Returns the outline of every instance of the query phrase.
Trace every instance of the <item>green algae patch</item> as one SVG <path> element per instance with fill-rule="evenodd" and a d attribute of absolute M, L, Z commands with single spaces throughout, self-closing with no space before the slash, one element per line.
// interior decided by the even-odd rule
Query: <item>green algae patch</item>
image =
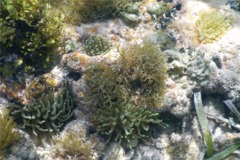
<path fill-rule="evenodd" d="M 57 137 L 53 139 L 54 149 L 54 154 L 56 158 L 68 159 L 70 158 L 82 160 L 93 160 L 92 142 L 84 140 L 84 133 L 81 131 L 75 131 L 71 129 L 68 129 L 64 135 Z"/>
<path fill-rule="evenodd" d="M 162 101 L 165 94 L 166 89 L 165 82 L 167 78 L 167 71 L 166 60 L 163 54 L 159 48 L 158 45 L 149 41 L 145 41 L 141 44 L 133 44 L 126 48 L 121 51 L 120 63 L 122 72 L 129 82 L 131 90 L 135 93 L 140 100 L 141 105 L 153 106 L 157 106 L 157 107 L 161 106 Z"/>
<path fill-rule="evenodd" d="M 18 132 L 13 129 L 17 126 L 16 125 L 12 117 L 8 115 L 9 113 L 7 109 L 4 109 L 0 111 L 0 159 L 2 155 L 3 157 L 4 155 L 4 150 L 15 141 L 19 138 L 19 136 Z"/>
<path fill-rule="evenodd" d="M 211 43 L 220 39 L 231 27 L 232 23 L 232 19 L 224 14 L 221 13 L 216 11 L 202 11 L 200 14 L 200 16 L 195 25 L 197 37 L 197 39 L 200 43 L 204 44 Z"/>
<path fill-rule="evenodd" d="M 56 59 L 57 55 L 57 50 L 61 43 L 63 38 L 62 34 L 63 30 L 62 15 L 57 13 L 51 6 L 43 0 L 3 0 L 0 4 L 0 36 L 1 56 L 6 55 L 17 54 L 22 60 L 25 67 L 30 66 L 36 71 L 49 70 Z"/>

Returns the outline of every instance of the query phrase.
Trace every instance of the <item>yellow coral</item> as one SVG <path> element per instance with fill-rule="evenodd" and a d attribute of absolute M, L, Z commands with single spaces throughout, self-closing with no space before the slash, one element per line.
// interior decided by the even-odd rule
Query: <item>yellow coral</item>
<path fill-rule="evenodd" d="M 231 25 L 231 18 L 230 18 L 223 14 L 213 10 L 214 11 L 202 11 L 200 14 L 200 16 L 195 25 L 196 28 L 197 38 L 199 42 L 204 44 L 211 43 L 219 39 L 230 29 Z"/>

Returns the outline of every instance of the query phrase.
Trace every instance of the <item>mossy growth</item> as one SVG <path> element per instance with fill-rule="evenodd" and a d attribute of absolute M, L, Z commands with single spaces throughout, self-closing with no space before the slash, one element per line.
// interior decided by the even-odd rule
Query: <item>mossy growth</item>
<path fill-rule="evenodd" d="M 2 0 L 0 3 L 0 41 L 1 51 L 2 55 L 8 55 L 14 53 L 20 56 L 26 66 L 31 66 L 38 71 L 42 69 L 45 70 L 49 69 L 48 67 L 52 65 L 53 62 L 56 58 L 56 51 L 62 40 L 62 28 L 63 26 L 62 21 L 63 17 L 55 12 L 53 8 L 47 3 L 43 0 Z"/>
<path fill-rule="evenodd" d="M 91 22 L 97 20 L 101 20 L 106 18 L 110 18 L 119 15 L 121 11 L 123 11 L 127 5 L 132 1 L 130 0 L 81 0 L 81 4 L 79 6 L 79 13 L 81 20 L 81 22 Z"/>
<path fill-rule="evenodd" d="M 83 47 L 87 54 L 91 56 L 98 55 L 106 52 L 109 51 L 112 45 L 111 42 L 110 42 L 105 38 L 101 36 L 90 36 L 85 40 L 83 41 L 84 45 Z"/>
<path fill-rule="evenodd" d="M 87 87 L 85 95 L 85 99 L 88 104 L 94 107 L 99 108 L 105 106 L 113 107 L 115 104 L 119 104 L 123 102 L 127 102 L 129 94 L 126 88 L 125 87 L 126 82 L 125 79 L 118 75 L 118 72 L 116 71 L 111 67 L 107 64 L 103 62 L 98 62 L 100 63 L 95 63 L 88 69 L 84 75 Z"/>
<path fill-rule="evenodd" d="M 165 82 L 167 78 L 167 73 L 166 60 L 163 54 L 159 48 L 156 44 L 149 41 L 143 41 L 143 44 L 133 44 L 122 50 L 119 64 L 121 65 L 121 70 L 124 77 L 126 77 L 130 85 L 130 87 L 134 95 L 136 95 L 139 99 L 140 105 L 156 106 L 160 107 L 166 90 Z"/>
<path fill-rule="evenodd" d="M 57 90 L 53 89 L 48 94 L 44 94 L 38 99 L 32 102 L 33 103 L 23 107 L 19 105 L 14 104 L 10 105 L 12 110 L 10 114 L 17 118 L 15 119 L 20 119 L 22 126 L 24 126 L 27 130 L 31 130 L 32 133 L 36 136 L 43 133 L 47 136 L 47 133 L 54 133 L 59 132 L 59 131 L 63 126 L 73 115 L 73 110 L 74 108 L 71 93 L 70 83 L 65 82 L 62 87 Z"/>
<path fill-rule="evenodd" d="M 64 21 L 68 23 L 75 24 L 92 22 L 98 20 L 102 20 L 108 18 L 114 17 L 120 15 L 120 12 L 124 11 L 127 8 L 125 7 L 133 1 L 131 0 L 50 0 L 50 4 L 65 16 Z"/>
<path fill-rule="evenodd" d="M 84 134 L 82 131 L 78 131 L 78 132 L 71 129 L 68 129 L 64 135 L 57 137 L 53 139 L 54 149 L 54 154 L 56 158 L 68 159 L 87 160 L 93 160 L 93 158 L 92 143 L 89 141 L 85 141 L 84 138 Z"/>
<path fill-rule="evenodd" d="M 128 148 L 133 148 L 137 146 L 140 140 L 145 140 L 150 137 L 148 137 L 150 129 L 150 125 L 155 123 L 156 124 L 161 124 L 162 121 L 159 118 L 159 114 L 151 111 L 141 106 L 137 106 L 137 105 L 133 100 L 134 98 L 127 103 L 122 103 L 114 106 L 110 108 L 108 107 L 99 108 L 95 119 L 97 123 L 97 131 L 102 134 L 108 136 L 108 141 L 112 140 L 115 141 L 119 142 L 123 147 Z"/>
<path fill-rule="evenodd" d="M 215 41 L 220 39 L 231 27 L 232 26 L 232 22 L 231 18 L 219 12 L 213 10 L 211 11 L 204 11 L 200 12 L 200 16 L 195 25 L 196 30 L 197 38 L 199 42 L 204 44 L 211 43 Z"/>
<path fill-rule="evenodd" d="M 14 122 L 13 118 L 10 116 L 9 115 L 9 111 L 7 109 L 3 109 L 1 110 L 0 111 L 0 157 L 4 155 L 4 150 L 15 141 L 19 138 L 19 133 L 16 131 L 14 129 L 16 125 Z"/>
<path fill-rule="evenodd" d="M 79 14 L 80 9 L 82 5 L 82 0 L 50 0 L 49 2 L 52 6 L 54 8 L 58 11 L 56 12 L 61 12 L 62 15 L 64 15 L 64 22 L 70 24 L 79 25 L 81 18 L 81 16 Z"/>

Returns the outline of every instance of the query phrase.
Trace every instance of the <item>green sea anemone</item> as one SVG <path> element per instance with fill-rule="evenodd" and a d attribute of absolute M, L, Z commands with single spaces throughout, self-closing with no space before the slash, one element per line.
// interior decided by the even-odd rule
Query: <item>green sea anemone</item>
<path fill-rule="evenodd" d="M 83 47 L 87 54 L 91 56 L 98 55 L 106 52 L 109 51 L 112 45 L 107 39 L 101 36 L 91 36 L 84 41 L 84 45 Z"/>
<path fill-rule="evenodd" d="M 71 94 L 70 84 L 66 83 L 64 83 L 64 85 L 60 88 L 58 90 L 54 90 L 54 89 L 47 94 L 44 94 L 38 99 L 31 104 L 23 107 L 19 105 L 14 104 L 10 105 L 13 107 L 12 108 L 11 114 L 17 117 L 18 116 L 22 121 L 22 125 L 26 127 L 28 129 L 32 130 L 32 131 L 34 135 L 38 135 L 38 133 L 45 132 L 57 132 L 63 127 L 64 123 L 68 121 L 73 115 L 73 108 L 74 108 L 72 99 Z"/>
<path fill-rule="evenodd" d="M 135 101 L 130 101 L 130 102 L 126 104 L 122 103 L 114 106 L 110 108 L 109 107 L 105 107 L 98 109 L 96 116 L 97 127 L 97 131 L 102 134 L 108 136 L 108 141 L 112 140 L 115 141 L 119 142 L 120 144 L 126 148 L 133 148 L 137 146 L 140 140 L 143 140 L 148 138 L 149 133 L 151 124 L 161 124 L 162 121 L 159 118 L 159 114 L 151 111 L 142 106 L 138 106 L 133 102 Z"/>

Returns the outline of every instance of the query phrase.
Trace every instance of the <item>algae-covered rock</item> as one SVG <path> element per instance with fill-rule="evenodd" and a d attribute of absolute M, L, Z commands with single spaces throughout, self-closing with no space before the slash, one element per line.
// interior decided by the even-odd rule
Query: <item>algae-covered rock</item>
<path fill-rule="evenodd" d="M 11 146 L 8 150 L 7 160 L 22 160 L 26 159 L 30 160 L 34 160 L 38 159 L 37 150 L 36 146 L 35 145 L 30 136 L 26 133 L 22 131 L 19 131 L 20 135 L 20 137 L 18 141 Z"/>
<path fill-rule="evenodd" d="M 148 3 L 146 7 L 147 7 L 147 11 L 151 14 L 153 15 L 153 14 L 157 16 L 160 16 L 161 15 L 168 10 L 168 6 L 167 3 L 166 3 L 162 1 L 158 2 L 152 2 Z"/>

